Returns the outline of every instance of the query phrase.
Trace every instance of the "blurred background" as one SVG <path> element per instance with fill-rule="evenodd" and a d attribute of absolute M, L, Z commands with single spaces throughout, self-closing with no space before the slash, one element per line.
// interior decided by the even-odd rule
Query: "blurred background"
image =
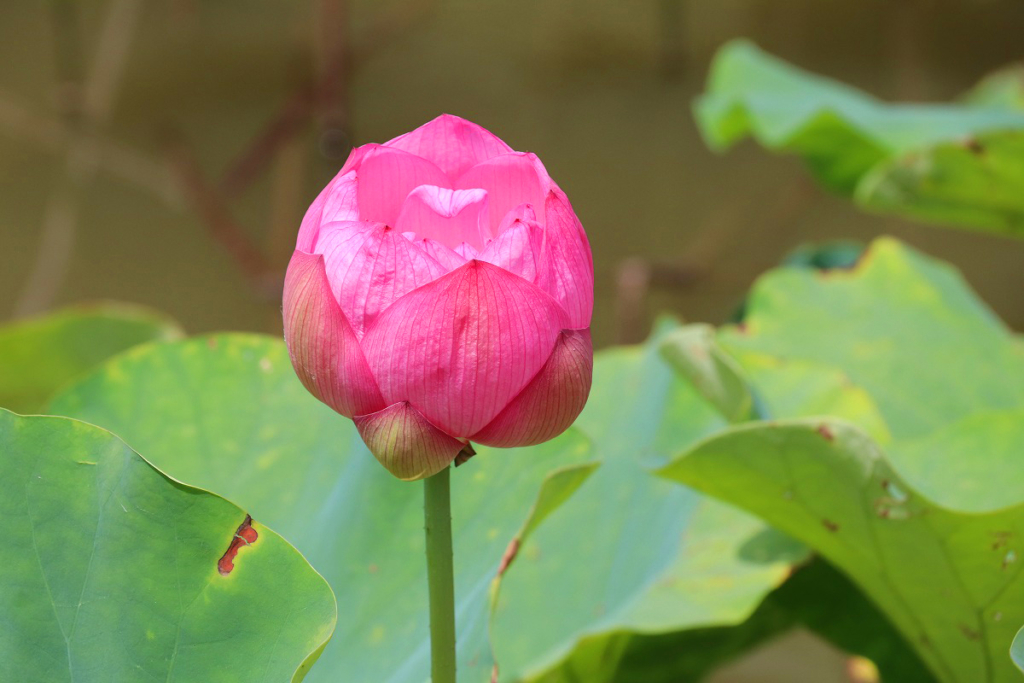
<path fill-rule="evenodd" d="M 362 0 L 214 2 L 210 0 L 4 0 L 0 18 L 0 319 L 21 317 L 73 302 L 106 299 L 133 301 L 168 312 L 190 332 L 242 329 L 280 334 L 280 285 L 303 211 L 342 163 L 352 145 L 389 139 L 447 111 L 470 119 L 494 131 L 516 149 L 536 152 L 570 197 L 592 240 L 596 272 L 595 341 L 599 346 L 642 339 L 657 311 L 671 311 L 688 320 L 722 322 L 734 313 L 754 279 L 804 242 L 892 234 L 961 268 L 974 287 L 1014 329 L 1024 328 L 1024 243 L 983 233 L 936 229 L 895 218 L 868 215 L 814 185 L 796 158 L 773 156 L 747 142 L 724 157 L 708 152 L 691 120 L 690 101 L 701 91 L 711 56 L 725 40 L 744 35 L 786 60 L 893 100 L 928 101 L 953 99 L 988 72 L 1022 58 L 1023 2 L 1006 0 Z M 799 658 L 760 653 L 719 676 L 724 681 L 850 681 L 842 659 L 799 632 L 785 646 Z"/>
<path fill-rule="evenodd" d="M 931 228 L 865 213 L 814 186 L 797 159 L 770 155 L 749 142 L 724 157 L 706 150 L 691 119 L 689 102 L 700 92 L 713 50 L 732 37 L 749 36 L 772 54 L 892 100 L 943 100 L 956 96 L 988 72 L 1020 58 L 1024 5 L 1015 0 L 629 0 L 341 0 L 216 2 L 197 0 L 55 0 L 30 3 L 5 1 L 0 23 L 0 317 L 21 316 L 66 303 L 102 298 L 136 301 L 169 312 L 189 330 L 244 329 L 279 332 L 279 285 L 304 208 L 341 165 L 351 145 L 388 139 L 446 111 L 471 119 L 494 131 L 517 149 L 537 152 L 569 195 L 594 242 L 598 302 L 594 339 L 600 345 L 643 338 L 654 311 L 671 310 L 689 320 L 719 322 L 730 316 L 753 279 L 802 242 L 842 237 L 863 240 L 887 232 L 959 266 L 982 295 L 1012 327 L 1024 329 L 1024 243 L 990 235 Z"/>

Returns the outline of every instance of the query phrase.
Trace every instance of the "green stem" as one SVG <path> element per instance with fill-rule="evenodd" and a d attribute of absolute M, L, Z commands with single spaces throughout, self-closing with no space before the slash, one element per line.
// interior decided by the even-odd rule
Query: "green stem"
<path fill-rule="evenodd" d="M 424 491 L 425 523 L 431 645 L 431 683 L 456 683 L 456 671 L 454 591 L 450 503 L 450 468 L 446 468 L 440 472 L 426 479 Z"/>

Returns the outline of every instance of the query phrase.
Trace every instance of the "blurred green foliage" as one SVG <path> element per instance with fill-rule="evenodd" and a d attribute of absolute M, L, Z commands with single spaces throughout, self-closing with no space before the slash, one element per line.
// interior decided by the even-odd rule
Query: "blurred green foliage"
<path fill-rule="evenodd" d="M 1024 109 L 1015 106 L 1022 87 L 1013 75 L 984 82 L 977 93 L 960 104 L 885 104 L 846 85 L 802 71 L 770 56 L 745 40 L 723 46 L 712 66 L 705 93 L 695 102 L 695 114 L 703 135 L 713 148 L 723 150 L 749 135 L 771 150 L 798 154 L 806 161 L 815 177 L 830 189 L 851 197 L 865 209 L 892 212 L 924 220 L 995 231 L 1024 238 Z"/>
<path fill-rule="evenodd" d="M 14 322 L 0 328 L 0 406 L 23 413 L 38 410 L 59 387 L 117 353 L 146 341 L 172 339 L 181 336 L 180 328 L 166 316 L 137 306 L 110 303 L 69 308 L 41 317 Z"/>
<path fill-rule="evenodd" d="M 1021 549 L 1019 531 L 1024 520 L 1024 504 L 982 514 L 939 507 L 917 492 L 864 434 L 847 423 L 821 418 L 738 427 L 699 445 L 664 470 L 665 475 L 747 508 L 809 544 L 853 577 L 892 620 L 941 682 L 1008 683 L 1020 675 L 1005 654 L 1024 614 L 1024 584 L 1013 566 Z M 937 462 L 951 455 L 938 451 L 932 454 Z M 946 484 L 955 488 L 960 481 L 950 476 Z"/>
<path fill-rule="evenodd" d="M 828 417 L 741 426 L 696 446 L 665 470 L 667 475 L 746 508 L 813 547 L 858 583 L 893 622 L 940 680 L 950 682 L 1018 680 L 1005 654 L 1018 623 L 1024 620 L 1024 586 L 1016 565 L 1023 552 L 1024 486 L 1019 466 L 1024 440 L 1024 345 L 976 298 L 955 271 L 888 239 L 874 242 L 854 270 L 821 272 L 789 267 L 768 274 L 755 285 L 744 322 L 721 330 L 717 342 L 731 355 L 772 418 L 791 418 L 790 402 L 816 375 L 823 384 L 840 383 L 870 401 L 877 409 L 843 414 L 860 429 Z M 821 409 L 821 415 L 841 415 L 835 409 Z M 794 365 L 805 377 L 797 385 Z"/>

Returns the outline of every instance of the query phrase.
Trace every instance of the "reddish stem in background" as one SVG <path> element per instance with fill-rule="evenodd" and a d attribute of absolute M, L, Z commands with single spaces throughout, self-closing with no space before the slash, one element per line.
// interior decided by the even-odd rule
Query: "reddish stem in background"
<path fill-rule="evenodd" d="M 245 274 L 259 289 L 263 289 L 271 269 L 265 257 L 253 244 L 242 227 L 235 221 L 222 197 L 206 180 L 193 153 L 177 135 L 173 135 L 168 145 L 170 163 L 190 202 L 212 235 L 230 254 Z"/>

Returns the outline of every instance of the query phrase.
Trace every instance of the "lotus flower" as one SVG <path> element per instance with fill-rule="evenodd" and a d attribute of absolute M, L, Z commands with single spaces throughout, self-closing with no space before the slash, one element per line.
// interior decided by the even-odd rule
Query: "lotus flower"
<path fill-rule="evenodd" d="M 584 406 L 591 384 L 592 348 L 589 330 L 593 303 L 593 264 L 587 237 L 568 200 L 534 154 L 516 152 L 490 132 L 461 118 L 445 115 L 389 142 L 355 148 L 339 173 L 313 202 L 302 222 L 284 287 L 284 327 L 291 360 L 306 389 L 339 413 L 353 419 L 368 448 L 387 469 L 401 479 L 425 478 L 447 467 L 471 441 L 500 448 L 530 445 L 551 439 L 569 427 Z"/>

